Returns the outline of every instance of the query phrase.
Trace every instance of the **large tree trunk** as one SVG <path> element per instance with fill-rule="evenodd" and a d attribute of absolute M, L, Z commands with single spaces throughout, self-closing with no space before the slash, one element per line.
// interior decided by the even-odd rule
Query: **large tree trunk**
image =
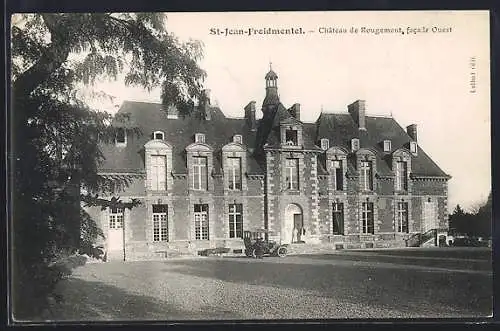
<path fill-rule="evenodd" d="M 40 180 L 32 178 L 36 172 L 33 168 L 37 163 L 37 150 L 31 142 L 28 123 L 30 117 L 34 115 L 38 109 L 31 101 L 30 97 L 37 88 L 50 77 L 53 72 L 62 66 L 67 59 L 70 51 L 70 47 L 65 37 L 57 32 L 57 24 L 58 14 L 41 14 L 51 34 L 51 43 L 43 51 L 38 61 L 16 79 L 13 83 L 11 93 L 10 127 L 11 131 L 11 166 L 13 200 L 12 219 L 12 244 L 13 282 L 13 295 L 14 312 L 18 318 L 22 318 L 21 311 L 26 308 L 27 300 L 35 297 L 40 290 L 37 278 L 38 274 L 37 268 L 43 261 L 42 250 L 46 249 L 48 243 L 44 241 L 45 219 L 47 215 L 43 212 L 43 207 L 33 200 L 35 193 L 44 192 Z"/>

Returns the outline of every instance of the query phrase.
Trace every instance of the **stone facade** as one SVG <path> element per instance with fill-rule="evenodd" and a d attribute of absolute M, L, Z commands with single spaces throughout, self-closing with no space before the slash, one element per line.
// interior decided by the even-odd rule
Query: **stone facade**
<path fill-rule="evenodd" d="M 255 120 L 255 100 L 247 104 L 242 119 L 229 119 L 206 99 L 191 117 L 172 116 L 173 110 L 164 115 L 158 105 L 126 102 L 120 111 L 130 113 L 133 121 L 146 135 L 141 138 L 128 137 L 124 146 L 102 146 L 106 160 L 101 169 L 102 176 L 126 176 L 134 179 L 124 191 L 113 193 L 124 201 L 137 198 L 142 204 L 130 210 L 103 210 L 89 207 L 88 212 L 100 225 L 106 235 L 104 243 L 110 260 L 129 260 L 156 259 L 185 254 L 195 254 L 206 248 L 225 247 L 236 253 L 244 251 L 242 235 L 245 230 L 268 229 L 270 240 L 296 245 L 320 245 L 331 249 L 352 248 L 405 247 L 409 236 L 431 230 L 446 234 L 448 227 L 447 200 L 447 176 L 418 146 L 416 125 L 411 125 L 406 133 L 392 118 L 366 116 L 366 102 L 359 100 L 350 105 L 345 113 L 322 113 L 315 123 L 300 122 L 300 104 L 295 104 L 289 109 L 284 108 L 277 93 L 277 74 L 271 71 L 266 76 L 266 96 L 262 105 L 263 119 Z"/>

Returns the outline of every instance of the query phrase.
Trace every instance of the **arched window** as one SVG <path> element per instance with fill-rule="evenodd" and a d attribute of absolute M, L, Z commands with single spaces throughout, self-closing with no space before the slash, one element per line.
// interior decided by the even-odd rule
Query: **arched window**
<path fill-rule="evenodd" d="M 351 141 L 351 151 L 354 152 L 358 151 L 360 148 L 360 142 L 358 138 L 352 138 Z"/>
<path fill-rule="evenodd" d="M 321 140 L 321 149 L 326 151 L 327 150 L 329 149 L 329 139 L 324 138 L 322 139 Z"/>
<path fill-rule="evenodd" d="M 238 134 L 237 134 L 233 136 L 233 142 L 236 143 L 242 144 L 242 136 Z"/>

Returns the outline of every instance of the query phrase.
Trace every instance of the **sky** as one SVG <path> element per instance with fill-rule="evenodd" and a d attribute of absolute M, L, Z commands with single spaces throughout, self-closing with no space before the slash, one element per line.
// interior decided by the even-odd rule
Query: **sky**
<path fill-rule="evenodd" d="M 294 103 L 301 103 L 301 119 L 306 122 L 314 122 L 321 112 L 347 112 L 347 105 L 358 99 L 366 100 L 366 114 L 393 116 L 403 128 L 410 124 L 418 124 L 418 144 L 452 178 L 449 182 L 449 211 L 459 204 L 467 209 L 484 203 L 491 188 L 489 17 L 487 11 L 397 11 L 391 12 L 287 12 L 219 13 L 167 13 L 167 29 L 182 40 L 195 39 L 203 41 L 205 54 L 199 65 L 207 72 L 206 88 L 210 89 L 212 102 L 217 104 L 228 117 L 243 117 L 245 104 L 253 100 L 260 106 L 265 95 L 265 76 L 272 61 L 272 68 L 278 75 L 278 89 L 282 103 L 288 108 Z M 113 113 L 124 100 L 160 102 L 160 91 L 147 92 L 138 88 L 126 88 L 122 81 L 100 83 L 97 87 L 116 97 L 113 105 L 100 105 Z M 225 35 L 226 28 L 232 31 L 255 29 L 302 29 L 303 33 L 283 35 L 263 34 Z M 386 33 L 375 33 L 377 29 L 392 29 Z M 220 30 L 220 36 L 210 32 Z M 338 33 L 322 33 L 334 30 Z"/>

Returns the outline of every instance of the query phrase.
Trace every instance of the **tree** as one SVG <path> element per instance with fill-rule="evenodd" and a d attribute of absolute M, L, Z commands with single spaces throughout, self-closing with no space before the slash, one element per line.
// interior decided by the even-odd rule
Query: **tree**
<path fill-rule="evenodd" d="M 115 79 L 123 73 L 125 84 L 141 86 L 146 89 L 161 88 L 163 104 L 176 105 L 180 112 L 189 113 L 200 94 L 205 73 L 196 63 L 202 56 L 202 44 L 196 41 L 181 42 L 166 31 L 166 17 L 159 13 L 93 13 L 80 13 L 64 14 L 44 13 L 14 15 L 11 34 L 11 140 L 12 208 L 13 288 L 14 317 L 20 319 L 36 312 L 25 312 L 23 308 L 43 307 L 43 303 L 37 304 L 34 300 L 46 298 L 59 278 L 49 267 L 61 251 L 73 251 L 78 245 L 80 212 L 79 188 L 83 187 L 87 193 L 81 198 L 88 203 L 104 206 L 123 204 L 119 199 L 108 201 L 98 198 L 97 192 L 113 192 L 115 188 L 128 184 L 128 178 L 120 178 L 112 181 L 98 177 L 97 168 L 103 157 L 98 144 L 114 141 L 116 130 L 110 124 L 111 120 L 127 123 L 126 115 L 116 119 L 104 112 L 90 108 L 77 94 L 81 85 L 91 85 L 101 78 Z M 89 232 L 86 238 L 91 240 L 99 232 L 90 224 L 84 224 Z M 142 132 L 132 127 L 137 136 Z M 84 222 L 91 222 L 88 217 L 83 217 Z M 134 202 L 126 207 L 133 208 Z M 27 306 L 24 300 L 31 300 Z"/>
<path fill-rule="evenodd" d="M 477 235 L 485 237 L 491 237 L 492 233 L 492 220 L 493 222 L 492 213 L 492 193 L 490 190 L 487 200 L 478 210 L 476 214 L 477 222 Z"/>
<path fill-rule="evenodd" d="M 492 196 L 490 191 L 487 201 L 481 205 L 471 207 L 471 212 L 465 212 L 458 204 L 450 216 L 450 231 L 455 234 L 461 234 L 469 236 L 491 237 L 492 215 Z"/>

